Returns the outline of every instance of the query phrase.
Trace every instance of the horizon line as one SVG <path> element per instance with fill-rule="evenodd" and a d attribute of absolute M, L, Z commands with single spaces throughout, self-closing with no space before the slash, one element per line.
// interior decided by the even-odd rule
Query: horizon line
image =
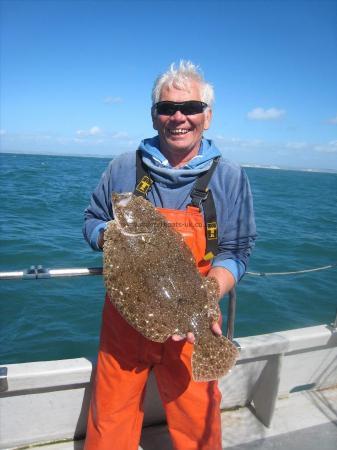
<path fill-rule="evenodd" d="M 316 168 L 293 166 L 286 166 L 274 164 L 266 164 L 243 162 L 238 162 L 239 165 L 245 168 L 267 169 L 274 170 L 289 170 L 306 172 L 327 173 L 337 173 L 337 169 L 325 168 Z M 69 157 L 93 158 L 102 159 L 106 159 L 110 160 L 117 156 L 118 156 L 124 153 L 121 153 L 109 155 L 97 154 L 93 154 L 61 153 L 52 152 L 26 151 L 13 151 L 9 150 L 5 151 L 0 150 L 0 154 L 30 155 Z"/>

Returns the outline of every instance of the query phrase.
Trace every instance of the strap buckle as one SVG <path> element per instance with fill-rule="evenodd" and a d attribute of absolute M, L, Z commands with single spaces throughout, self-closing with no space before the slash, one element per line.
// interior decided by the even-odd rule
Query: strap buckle
<path fill-rule="evenodd" d="M 191 202 L 189 205 L 195 206 L 201 209 L 201 206 L 202 202 L 206 200 L 208 196 L 208 189 L 206 190 L 200 190 L 196 188 L 195 187 L 192 191 L 191 196 Z"/>

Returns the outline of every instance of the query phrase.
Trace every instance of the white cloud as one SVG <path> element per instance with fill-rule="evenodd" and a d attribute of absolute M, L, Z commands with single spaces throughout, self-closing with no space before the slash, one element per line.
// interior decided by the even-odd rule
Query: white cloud
<path fill-rule="evenodd" d="M 108 105 L 114 104 L 118 104 L 123 102 L 123 100 L 122 98 L 117 96 L 116 97 L 110 96 L 106 96 L 103 101 L 106 104 L 110 104 Z"/>
<path fill-rule="evenodd" d="M 337 151 L 337 140 L 333 140 L 335 141 L 331 141 L 324 145 L 316 145 L 314 148 L 314 150 L 324 153 L 336 153 Z"/>
<path fill-rule="evenodd" d="M 111 135 L 111 138 L 116 139 L 124 139 L 129 138 L 129 134 L 125 132 L 121 131 L 117 132 L 116 132 Z"/>
<path fill-rule="evenodd" d="M 90 145 L 97 144 L 101 145 L 102 144 L 108 144 L 113 142 L 125 143 L 130 140 L 130 136 L 127 132 L 121 131 L 110 132 L 104 131 L 98 126 L 94 126 L 87 130 L 77 130 L 75 138 L 71 138 L 71 141 L 77 144 Z"/>
<path fill-rule="evenodd" d="M 98 135 L 102 133 L 101 129 L 97 126 L 93 126 L 89 131 L 89 134 L 93 136 L 94 136 Z"/>
<path fill-rule="evenodd" d="M 276 120 L 281 118 L 285 115 L 286 111 L 282 109 L 278 109 L 273 107 L 268 109 L 260 108 L 262 107 L 258 107 L 256 108 L 255 108 L 251 111 L 247 113 L 247 115 L 248 119 L 253 120 Z"/>
<path fill-rule="evenodd" d="M 102 130 L 97 126 L 93 126 L 88 130 L 77 130 L 76 132 L 77 136 L 82 137 L 95 136 L 100 135 L 102 134 Z"/>
<path fill-rule="evenodd" d="M 337 152 L 337 140 L 333 140 L 335 141 L 330 141 L 326 147 L 326 152 L 330 153 L 334 153 Z"/>
<path fill-rule="evenodd" d="M 305 142 L 289 142 L 286 144 L 286 148 L 297 150 L 300 150 L 305 148 L 309 145 Z"/>
<path fill-rule="evenodd" d="M 85 139 L 76 137 L 70 140 L 64 140 L 63 144 L 64 143 L 74 143 L 84 147 L 88 146 L 92 147 L 94 145 L 101 145 L 105 143 L 107 141 L 104 139 L 99 138 L 95 139 Z"/>
<path fill-rule="evenodd" d="M 6 133 L 1 133 L 4 137 L 5 138 L 10 140 L 27 141 L 35 142 L 39 143 L 40 142 L 50 141 L 54 138 L 53 137 L 52 135 L 33 133 L 10 133 L 4 132 Z"/>
<path fill-rule="evenodd" d="M 337 124 L 337 114 L 335 117 L 328 119 L 328 123 L 333 124 Z"/>
<path fill-rule="evenodd" d="M 222 144 L 231 145 L 242 148 L 254 148 L 258 147 L 263 146 L 264 142 L 263 140 L 257 139 L 246 139 L 235 137 L 226 137 L 221 135 L 217 135 L 216 138 L 217 141 L 221 141 Z"/>

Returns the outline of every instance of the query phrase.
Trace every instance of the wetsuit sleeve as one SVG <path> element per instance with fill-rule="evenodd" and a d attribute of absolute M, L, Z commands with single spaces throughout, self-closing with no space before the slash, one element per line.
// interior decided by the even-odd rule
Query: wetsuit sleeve
<path fill-rule="evenodd" d="M 92 195 L 89 206 L 85 209 L 84 216 L 83 235 L 91 247 L 95 250 L 101 250 L 98 246 L 97 242 L 100 231 L 106 228 L 107 222 L 113 219 L 111 199 L 112 187 L 112 163 L 110 163 L 106 171 L 102 175 L 99 183 Z"/>
<path fill-rule="evenodd" d="M 256 229 L 253 206 L 253 199 L 248 179 L 245 171 L 241 168 L 240 175 L 231 181 L 229 188 L 227 203 L 227 215 L 222 234 L 219 240 L 219 254 L 214 258 L 212 267 L 222 267 L 230 271 L 233 275 L 236 281 L 239 281 L 245 273 L 250 255 L 253 248 L 256 237 Z"/>

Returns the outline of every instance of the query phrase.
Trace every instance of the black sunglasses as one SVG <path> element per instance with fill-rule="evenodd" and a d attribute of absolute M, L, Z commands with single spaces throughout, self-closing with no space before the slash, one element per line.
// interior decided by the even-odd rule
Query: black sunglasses
<path fill-rule="evenodd" d="M 193 100 L 182 102 L 162 101 L 154 104 L 152 108 L 156 111 L 158 115 L 165 115 L 170 116 L 174 115 L 178 110 L 184 115 L 191 115 L 198 114 L 202 113 L 206 109 L 208 105 L 204 102 Z"/>

